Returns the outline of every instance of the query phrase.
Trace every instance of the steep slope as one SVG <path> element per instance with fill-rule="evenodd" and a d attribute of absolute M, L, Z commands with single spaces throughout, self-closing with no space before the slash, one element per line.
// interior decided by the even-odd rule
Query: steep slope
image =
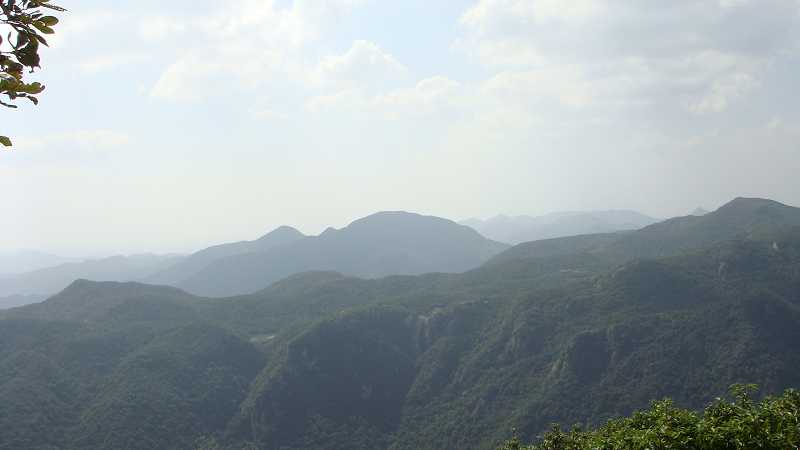
<path fill-rule="evenodd" d="M 523 216 L 512 217 L 501 215 L 486 220 L 474 219 L 464 220 L 461 224 L 469 226 L 490 239 L 511 244 L 569 236 L 612 232 L 639 229 L 656 222 L 657 220 L 637 212 L 625 210 L 612 210 L 610 211 L 571 212 L 553 213 L 539 217 Z"/>
<path fill-rule="evenodd" d="M 529 286 L 525 297 L 516 299 L 508 293 L 500 300 L 461 301 L 431 306 L 426 312 L 408 301 L 338 315 L 290 339 L 283 346 L 282 357 L 260 375 L 239 417 L 229 429 L 229 440 L 253 439 L 261 448 L 315 448 L 348 449 L 491 448 L 514 426 L 530 440 L 551 423 L 600 422 L 645 406 L 652 399 L 668 395 L 690 408 L 699 408 L 734 382 L 757 382 L 769 393 L 800 385 L 800 357 L 791 349 L 800 335 L 800 229 L 764 241 L 732 241 L 695 254 L 663 260 L 631 262 L 608 273 L 553 290 Z M 370 410 L 373 399 L 381 401 L 380 415 Z M 343 392 L 348 400 L 336 396 Z"/>
<path fill-rule="evenodd" d="M 36 351 L 28 350 L 14 353 L 11 357 L 0 359 L 0 398 L 4 399 L 0 407 L 0 426 L 3 430 L 0 442 L 0 450 L 13 450 L 27 448 L 59 448 L 67 440 L 68 429 L 76 424 L 72 401 L 75 396 L 75 385 L 58 363 Z"/>
<path fill-rule="evenodd" d="M 141 279 L 176 263 L 183 256 L 169 255 L 148 255 L 116 256 L 107 258 L 68 263 L 24 273 L 0 278 L 0 296 L 21 295 L 51 295 L 60 291 L 77 279 L 89 279 L 97 281 L 131 281 Z"/>
<path fill-rule="evenodd" d="M 127 357 L 105 381 L 82 415 L 78 431 L 71 436 L 77 448 L 123 448 L 133 450 L 143 450 L 157 448 L 193 448 L 198 436 L 213 435 L 223 429 L 246 395 L 249 384 L 263 365 L 263 357 L 249 344 L 218 328 L 200 324 L 186 326 L 160 336 Z"/>
<path fill-rule="evenodd" d="M 360 219 L 340 230 L 329 229 L 319 236 L 307 238 L 260 253 L 251 253 L 220 259 L 177 286 L 198 295 L 221 296 L 250 293 L 266 287 L 273 282 L 296 273 L 308 271 L 336 271 L 347 275 L 370 278 L 396 274 L 419 274 L 429 272 L 462 272 L 476 267 L 504 249 L 506 245 L 485 239 L 473 230 L 445 219 L 402 212 L 382 212 Z"/>
<path fill-rule="evenodd" d="M 281 226 L 256 240 L 217 245 L 205 249 L 192 254 L 168 268 L 148 277 L 144 281 L 149 283 L 175 285 L 180 283 L 220 259 L 240 254 L 264 252 L 278 246 L 290 244 L 306 237 L 296 229 L 286 226 Z"/>
<path fill-rule="evenodd" d="M 247 412 L 232 428 L 253 435 L 263 448 L 282 448 L 287 445 L 303 448 L 355 448 L 385 448 L 390 434 L 399 424 L 403 402 L 414 376 L 416 351 L 413 339 L 414 329 L 406 322 L 407 313 L 386 308 L 377 308 L 324 322 L 290 341 L 279 362 L 267 368 L 259 377 L 244 407 Z M 358 443 L 346 434 L 344 430 L 359 430 Z M 307 433 L 312 428 L 318 432 Z"/>

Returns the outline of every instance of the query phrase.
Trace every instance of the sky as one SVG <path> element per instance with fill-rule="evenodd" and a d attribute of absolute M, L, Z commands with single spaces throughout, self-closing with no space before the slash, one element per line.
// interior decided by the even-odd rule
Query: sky
<path fill-rule="evenodd" d="M 35 249 L 76 256 L 150 252 L 188 252 L 213 243 L 255 238 L 284 223 L 311 235 L 380 210 L 405 210 L 457 219 L 571 210 L 632 209 L 657 217 L 684 215 L 699 206 L 711 210 L 738 196 L 767 197 L 800 207 L 800 0 L 341 0 L 139 1 L 60 0 L 66 9 L 34 78 L 47 84 L 39 106 L 3 111 L 3 133 L 14 138 L 15 149 L 0 154 L 0 249 Z"/>

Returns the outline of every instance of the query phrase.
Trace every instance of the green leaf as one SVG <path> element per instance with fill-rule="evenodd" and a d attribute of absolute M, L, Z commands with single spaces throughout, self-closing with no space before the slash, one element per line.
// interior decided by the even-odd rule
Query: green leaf
<path fill-rule="evenodd" d="M 46 34 L 54 34 L 55 32 L 54 30 L 42 22 L 41 21 L 37 21 L 33 23 L 33 26 L 43 33 Z"/>
<path fill-rule="evenodd" d="M 45 16 L 39 19 L 39 20 L 47 26 L 50 27 L 54 26 L 59 23 L 59 21 L 56 17 L 50 16 Z"/>
<path fill-rule="evenodd" d="M 15 47 L 20 48 L 24 46 L 29 42 L 29 38 L 27 34 L 25 33 L 19 33 L 17 36 L 17 43 Z"/>
<path fill-rule="evenodd" d="M 6 147 L 11 147 L 12 145 L 12 141 L 6 136 L 0 136 L 0 144 L 1 144 Z"/>

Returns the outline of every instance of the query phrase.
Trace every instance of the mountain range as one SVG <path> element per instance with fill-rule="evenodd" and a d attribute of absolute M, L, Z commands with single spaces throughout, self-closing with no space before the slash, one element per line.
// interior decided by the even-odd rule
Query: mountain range
<path fill-rule="evenodd" d="M 251 294 L 219 299 L 198 297 L 172 287 L 130 283 L 78 281 L 45 302 L 0 312 L 0 449 L 36 448 L 215 449 L 492 449 L 516 429 L 523 439 L 532 440 L 553 422 L 595 424 L 646 406 L 652 400 L 667 396 L 686 407 L 699 409 L 736 382 L 757 383 L 769 394 L 800 385 L 800 357 L 795 350 L 800 334 L 800 209 L 763 199 L 739 198 L 706 215 L 670 219 L 638 230 L 544 240 L 518 245 L 491 256 L 471 250 L 489 261 L 466 272 L 360 278 L 329 271 L 300 272 Z M 274 247 L 266 253 L 307 242 L 310 249 L 336 248 L 351 233 L 369 234 L 373 224 L 358 223 L 316 238 Z M 370 245 L 381 245 L 387 236 L 377 232 Z M 456 242 L 481 242 L 466 232 Z M 399 242 L 407 236 L 410 226 L 391 237 Z M 362 270 L 369 265 L 355 261 L 349 266 Z"/>
<path fill-rule="evenodd" d="M 181 280 L 173 279 L 168 282 L 194 294 L 217 297 L 250 293 L 265 288 L 274 282 L 293 274 L 310 271 L 333 271 L 364 278 L 375 278 L 391 275 L 407 275 L 431 272 L 461 272 L 475 268 L 509 246 L 485 238 L 473 230 L 446 219 L 403 212 L 380 212 L 355 221 L 341 230 L 330 228 L 318 236 L 306 237 L 289 228 L 282 228 L 264 237 L 275 243 L 263 251 L 245 252 L 213 260 L 210 264 Z M 193 261 L 195 254 L 187 261 Z"/>
<path fill-rule="evenodd" d="M 94 260 L 74 261 L 35 252 L 14 253 L 5 258 L 8 274 L 0 276 L 0 297 L 9 299 L 0 303 L 1 308 L 26 300 L 34 301 L 57 292 L 76 279 L 89 279 L 97 281 L 135 281 L 176 286 L 198 295 L 221 296 L 244 294 L 257 291 L 286 276 L 310 270 L 331 270 L 350 275 L 370 278 L 396 274 L 419 274 L 427 272 L 461 272 L 476 267 L 504 249 L 507 245 L 496 241 L 509 242 L 638 228 L 655 220 L 633 211 L 600 211 L 588 213 L 556 213 L 537 218 L 498 216 L 487 221 L 471 220 L 459 225 L 445 219 L 402 212 L 384 212 L 365 217 L 340 230 L 330 228 L 319 236 L 307 236 L 292 227 L 282 226 L 255 240 L 222 244 L 203 249 L 184 258 L 178 255 L 152 255 L 118 256 Z M 466 225 L 497 240 L 488 240 L 461 225 Z M 60 263 L 42 268 L 48 261 Z M 37 270 L 24 270 L 35 266 Z"/>
<path fill-rule="evenodd" d="M 469 226 L 490 239 L 511 244 L 576 235 L 593 234 L 638 229 L 657 222 L 657 220 L 637 212 L 628 210 L 611 210 L 609 211 L 572 212 L 559 212 L 536 217 L 528 216 L 513 216 L 500 215 L 484 220 L 474 218 L 459 222 L 464 225 Z"/>
<path fill-rule="evenodd" d="M 278 246 L 292 243 L 307 237 L 295 229 L 287 226 L 282 226 L 253 241 L 243 241 L 213 246 L 194 253 L 173 265 L 146 278 L 145 281 L 156 284 L 176 285 L 186 280 L 216 262 L 225 258 L 244 254 L 265 252 Z"/>
<path fill-rule="evenodd" d="M 37 297 L 51 295 L 63 289 L 76 279 L 85 278 L 97 281 L 119 281 L 140 279 L 175 264 L 183 256 L 173 255 L 161 255 L 144 254 L 129 256 L 119 256 L 76 262 L 71 262 L 23 273 L 8 275 L 0 278 L 0 297 L 17 296 L 30 296 Z"/>
<path fill-rule="evenodd" d="M 54 266 L 70 262 L 74 262 L 75 258 L 66 258 L 42 252 L 30 250 L 20 250 L 18 251 L 8 251 L 0 252 L 0 275 L 5 275 L 23 273 Z"/>
<path fill-rule="evenodd" d="M 51 295 L 63 289 L 76 279 L 90 279 L 96 281 L 134 281 L 175 286 L 198 295 L 219 297 L 252 293 L 290 275 L 307 271 L 331 270 L 354 276 L 372 278 L 396 274 L 419 274 L 429 272 L 462 272 L 476 267 L 509 246 L 488 240 L 472 229 L 441 218 L 402 212 L 381 212 L 357 220 L 341 230 L 330 228 L 318 236 L 305 236 L 294 228 L 282 226 L 255 240 L 216 245 L 196 252 L 186 257 L 173 255 L 144 255 L 128 257 L 123 256 L 63 264 L 58 266 L 0 278 L 0 296 L 23 295 Z"/>

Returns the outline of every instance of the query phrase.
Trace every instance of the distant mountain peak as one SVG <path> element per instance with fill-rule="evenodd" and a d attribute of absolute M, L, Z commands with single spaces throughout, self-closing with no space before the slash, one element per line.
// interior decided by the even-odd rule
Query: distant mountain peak
<path fill-rule="evenodd" d="M 709 211 L 701 207 L 697 207 L 688 215 L 693 216 L 703 216 L 709 213 Z"/>
<path fill-rule="evenodd" d="M 194 253 L 183 260 L 147 278 L 146 281 L 151 283 L 175 285 L 192 276 L 199 271 L 224 258 L 236 255 L 268 251 L 272 248 L 293 243 L 307 237 L 295 228 L 283 225 L 253 241 L 241 241 L 212 246 Z"/>
<path fill-rule="evenodd" d="M 738 208 L 754 208 L 766 206 L 771 206 L 784 208 L 789 206 L 774 200 L 754 197 L 737 197 L 720 207 L 719 210 Z"/>
<path fill-rule="evenodd" d="M 365 227 L 372 228 L 377 228 L 414 224 L 448 224 L 457 225 L 456 223 L 444 218 L 405 211 L 381 211 L 356 220 L 351 223 L 342 230 L 349 230 L 360 229 Z"/>
<path fill-rule="evenodd" d="M 323 236 L 332 234 L 338 231 L 336 228 L 328 226 L 320 235 L 321 236 Z"/>
<path fill-rule="evenodd" d="M 389 210 L 385 211 L 381 211 L 371 214 L 356 220 L 352 223 L 361 222 L 372 222 L 370 221 L 404 218 L 416 218 L 431 217 L 429 216 L 424 216 L 420 214 L 406 211 L 398 210 Z"/>
<path fill-rule="evenodd" d="M 317 237 L 302 239 L 289 245 L 279 246 L 264 252 L 252 252 L 227 257 L 211 264 L 177 284 L 190 292 L 211 296 L 221 296 L 251 293 L 264 288 L 276 281 L 299 272 L 318 271 L 336 271 L 348 276 L 375 278 L 391 275 L 407 275 L 434 272 L 456 273 L 474 269 L 508 246 L 486 239 L 473 229 L 443 218 L 402 211 L 381 211 L 359 219 L 340 229 L 329 228 Z"/>
<path fill-rule="evenodd" d="M 290 226 L 282 225 L 273 230 L 257 239 L 259 241 L 281 236 L 292 236 L 303 237 L 304 235 L 298 230 Z"/>
<path fill-rule="evenodd" d="M 732 217 L 749 218 L 769 216 L 779 216 L 785 213 L 792 211 L 796 212 L 796 208 L 791 207 L 782 203 L 772 200 L 760 198 L 754 198 L 738 197 L 733 200 L 725 204 L 708 216 L 718 217 Z"/>

